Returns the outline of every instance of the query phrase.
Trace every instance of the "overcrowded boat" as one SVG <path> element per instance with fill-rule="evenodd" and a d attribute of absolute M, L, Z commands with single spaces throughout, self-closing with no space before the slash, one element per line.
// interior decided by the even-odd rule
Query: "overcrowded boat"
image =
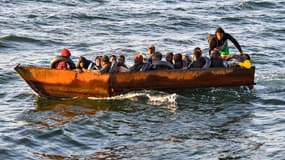
<path fill-rule="evenodd" d="M 16 71 L 20 76 L 31 88 L 37 95 L 42 97 L 69 98 L 78 97 L 82 98 L 95 97 L 109 97 L 132 91 L 149 90 L 176 90 L 196 88 L 215 87 L 223 87 L 246 86 L 252 88 L 255 83 L 254 82 L 255 67 L 254 66 L 249 69 L 239 68 L 240 67 L 224 68 L 202 68 L 196 69 L 196 68 L 185 70 L 153 70 L 142 72 L 109 73 L 89 72 L 80 72 L 76 70 L 62 70 L 30 66 L 23 66 L 19 64 L 15 68 Z"/>

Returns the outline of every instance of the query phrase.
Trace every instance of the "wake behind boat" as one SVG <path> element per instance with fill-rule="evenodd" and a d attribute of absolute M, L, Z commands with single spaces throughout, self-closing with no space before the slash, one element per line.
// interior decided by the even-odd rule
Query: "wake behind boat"
<path fill-rule="evenodd" d="M 218 87 L 249 86 L 251 89 L 254 84 L 255 67 L 251 67 L 250 69 L 245 69 L 237 67 L 229 68 L 205 68 L 182 70 L 162 70 L 139 72 L 113 73 L 107 73 L 103 74 L 96 72 L 79 72 L 75 70 L 62 70 L 29 66 L 16 65 L 15 70 L 21 77 L 35 92 L 39 96 L 44 97 L 67 98 L 78 97 L 82 98 L 95 97 L 110 97 L 131 91 L 148 90 L 171 90 L 195 88 Z"/>

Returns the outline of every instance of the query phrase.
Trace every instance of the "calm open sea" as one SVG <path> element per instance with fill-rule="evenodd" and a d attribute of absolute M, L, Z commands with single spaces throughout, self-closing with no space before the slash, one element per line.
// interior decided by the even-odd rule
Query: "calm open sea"
<path fill-rule="evenodd" d="M 191 0 L 160 0 L 154 1 L 142 0 L 138 1 L 128 0 L 0 0 L 0 140 L 0 159 L 164 159 L 256 159 L 277 160 L 285 158 L 285 26 L 285 0 Z M 147 44 L 154 44 L 159 52 L 171 51 L 190 54 L 195 47 L 202 47 L 204 54 L 208 54 L 207 35 L 214 32 L 217 26 L 221 26 L 238 40 L 245 53 L 249 53 L 256 68 L 255 80 L 257 84 L 252 91 L 245 88 L 222 88 L 194 89 L 190 91 L 172 94 L 155 91 L 142 91 L 105 99 L 73 100 L 47 100 L 36 97 L 28 86 L 19 77 L 12 68 L 18 63 L 48 67 L 50 59 L 59 54 L 63 47 L 70 48 L 74 62 L 81 54 L 92 60 L 98 55 L 107 54 L 124 54 L 127 58 L 127 64 L 131 66 L 133 55 L 137 52 L 146 52 Z M 238 50 L 231 46 L 231 53 L 238 54 Z"/>

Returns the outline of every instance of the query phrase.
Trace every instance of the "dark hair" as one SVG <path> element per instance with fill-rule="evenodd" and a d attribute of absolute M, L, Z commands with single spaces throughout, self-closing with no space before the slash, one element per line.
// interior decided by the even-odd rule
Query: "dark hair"
<path fill-rule="evenodd" d="M 179 53 L 178 53 L 174 55 L 173 60 L 176 62 L 182 61 L 182 55 Z"/>
<path fill-rule="evenodd" d="M 103 56 L 96 56 L 95 61 L 98 59 L 100 59 L 101 61 L 102 57 Z"/>
<path fill-rule="evenodd" d="M 179 69 L 183 67 L 182 54 L 178 53 L 174 55 L 173 59 L 174 63 L 174 67 L 175 69 Z"/>
<path fill-rule="evenodd" d="M 112 55 L 108 58 L 112 58 L 112 56 L 115 60 L 117 58 L 116 55 Z"/>
<path fill-rule="evenodd" d="M 102 61 L 105 62 L 109 62 L 109 57 L 107 55 L 103 55 L 105 56 L 102 56 Z"/>
<path fill-rule="evenodd" d="M 121 59 L 125 60 L 125 56 L 123 55 L 119 55 L 119 58 L 123 58 Z"/>
<path fill-rule="evenodd" d="M 201 57 L 202 56 L 202 52 L 200 48 L 198 47 L 196 47 L 193 52 L 193 55 L 197 58 Z"/>
<path fill-rule="evenodd" d="M 211 58 L 215 58 L 219 57 L 219 51 L 217 49 L 213 49 L 212 51 L 211 49 L 210 56 Z"/>
<path fill-rule="evenodd" d="M 83 68 L 86 68 L 84 69 L 88 68 L 89 62 L 84 56 L 80 56 L 79 59 L 78 64 L 77 62 L 76 68 L 82 69 L 80 65 L 81 61 L 83 64 Z"/>
<path fill-rule="evenodd" d="M 151 60 L 156 59 L 161 60 L 162 56 L 159 52 L 157 52 L 151 56 Z"/>
<path fill-rule="evenodd" d="M 159 52 L 155 52 L 155 56 L 156 54 L 157 56 L 161 61 L 162 57 L 162 54 Z"/>
<path fill-rule="evenodd" d="M 216 33 L 225 33 L 223 29 L 220 27 L 218 27 L 215 32 Z"/>
<path fill-rule="evenodd" d="M 249 55 L 250 54 L 244 54 L 247 58 L 249 61 L 251 59 Z"/>

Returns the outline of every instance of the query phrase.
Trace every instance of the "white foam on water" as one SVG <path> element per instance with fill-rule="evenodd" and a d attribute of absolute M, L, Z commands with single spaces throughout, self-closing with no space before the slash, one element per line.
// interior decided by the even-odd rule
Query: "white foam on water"
<path fill-rule="evenodd" d="M 88 99 L 95 100 L 117 100 L 132 99 L 138 97 L 143 96 L 146 94 L 144 93 L 137 93 L 129 92 L 131 93 L 121 94 L 116 96 L 110 97 L 88 97 Z"/>
<path fill-rule="evenodd" d="M 172 93 L 174 94 L 169 94 L 161 95 L 163 94 L 153 95 L 147 94 L 148 99 L 149 99 L 147 103 L 151 105 L 158 106 L 166 109 L 170 111 L 171 112 L 175 112 L 177 108 L 177 101 L 176 103 L 177 97 L 178 97 L 176 93 Z"/>
<path fill-rule="evenodd" d="M 178 97 L 176 93 L 170 94 L 163 92 L 147 90 L 142 90 L 144 91 L 136 92 L 131 92 L 124 94 L 119 95 L 111 97 L 105 97 L 101 98 L 95 97 L 88 97 L 88 99 L 95 100 L 126 100 L 126 99 L 134 101 L 138 101 L 140 97 L 144 97 L 147 98 L 146 103 L 146 104 L 159 107 L 164 108 L 172 112 L 175 112 L 177 107 L 177 103 L 176 101 L 177 97 Z"/>

